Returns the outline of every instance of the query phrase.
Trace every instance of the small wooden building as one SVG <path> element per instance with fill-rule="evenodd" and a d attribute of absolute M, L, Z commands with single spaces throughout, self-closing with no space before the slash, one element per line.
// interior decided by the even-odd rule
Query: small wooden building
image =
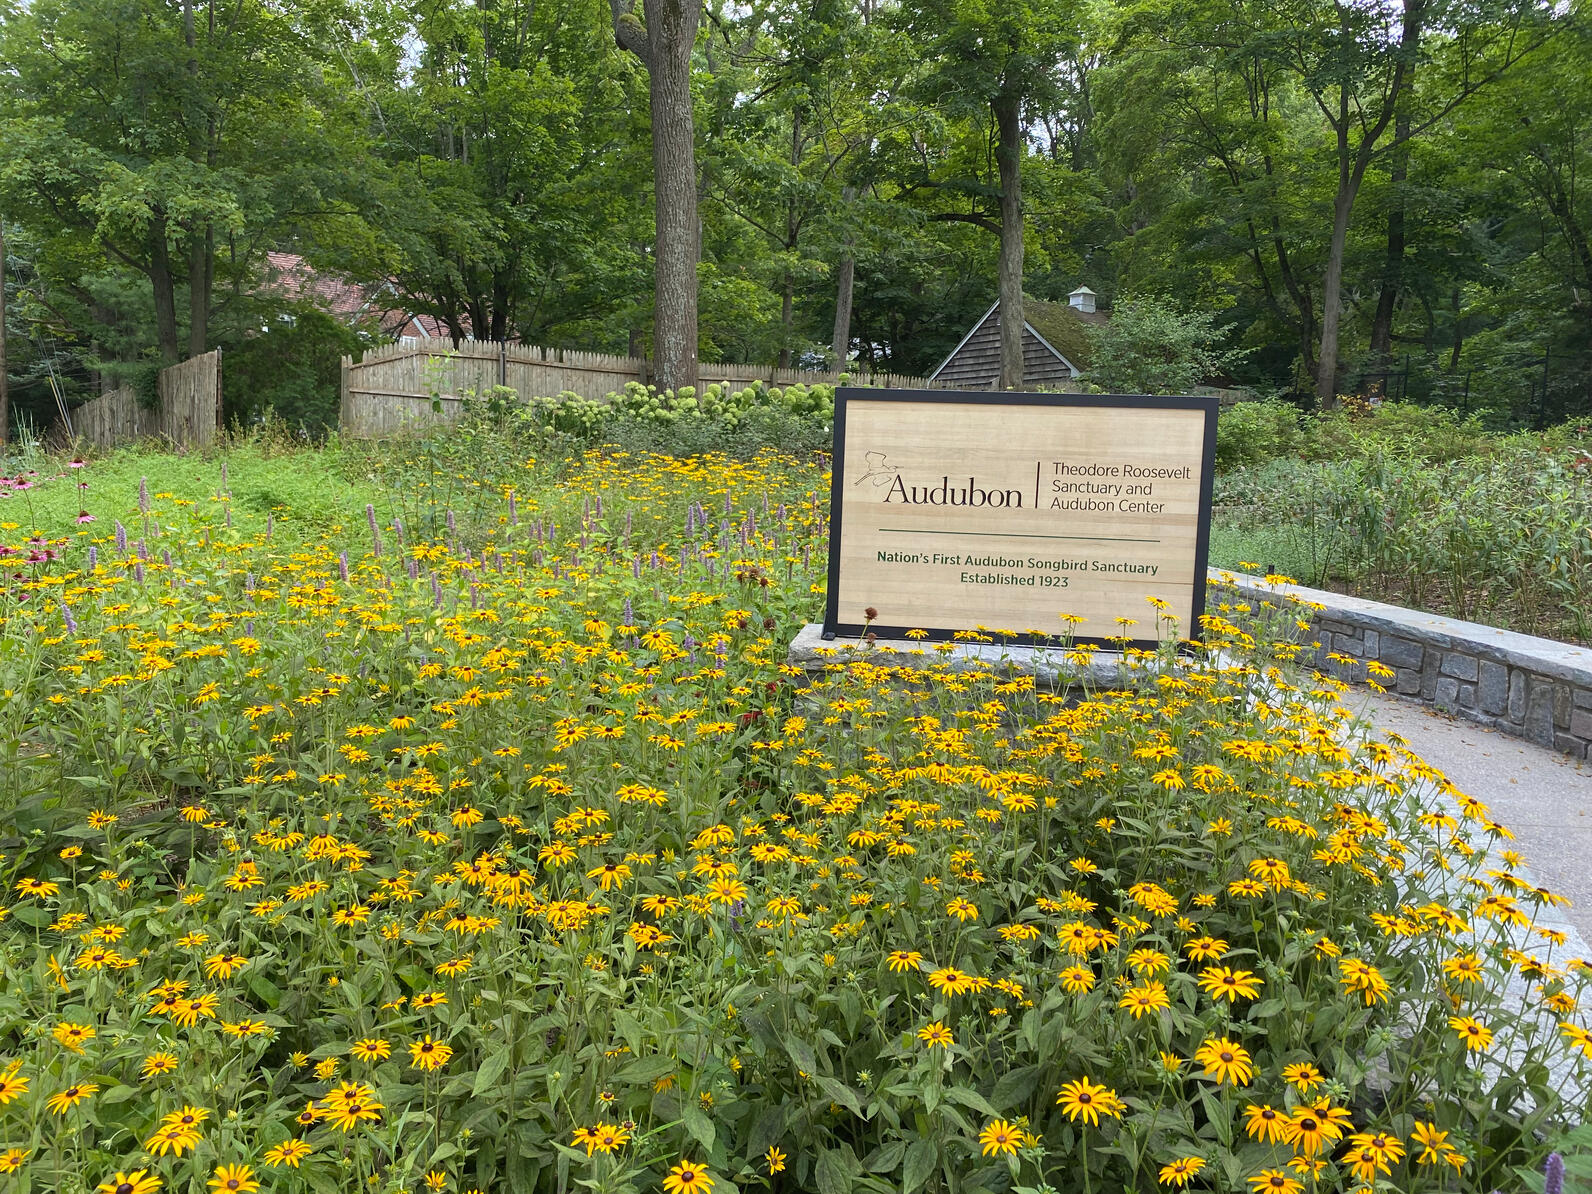
<path fill-rule="evenodd" d="M 1077 390 L 1077 379 L 1088 366 L 1089 346 L 1085 326 L 1106 322 L 1107 314 L 1095 310 L 1094 293 L 1082 286 L 1070 296 L 1068 305 L 1024 298 L 1024 389 Z M 1000 363 L 1000 306 L 997 300 L 930 378 L 943 388 L 974 390 L 999 389 Z"/>

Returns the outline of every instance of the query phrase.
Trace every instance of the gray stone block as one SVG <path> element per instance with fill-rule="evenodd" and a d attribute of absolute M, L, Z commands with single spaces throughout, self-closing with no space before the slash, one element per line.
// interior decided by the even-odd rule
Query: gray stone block
<path fill-rule="evenodd" d="M 1577 688 L 1573 694 L 1573 706 L 1578 709 L 1592 709 L 1592 688 Z"/>
<path fill-rule="evenodd" d="M 1474 710 L 1476 706 L 1476 686 L 1467 684 L 1460 684 L 1458 691 L 1458 702 L 1461 707 L 1468 710 Z"/>
<path fill-rule="evenodd" d="M 1551 747 L 1555 744 L 1555 732 L 1553 703 L 1554 693 L 1552 684 L 1533 677 L 1528 689 L 1525 716 L 1523 722 L 1523 736 L 1541 745 Z"/>
<path fill-rule="evenodd" d="M 1580 760 L 1587 757 L 1587 742 L 1583 739 L 1573 735 L 1560 733 L 1555 736 L 1554 745 L 1557 750 L 1567 754 L 1574 759 Z"/>
<path fill-rule="evenodd" d="M 1382 662 L 1394 667 L 1403 667 L 1418 668 L 1422 666 L 1425 649 L 1419 641 L 1388 635 L 1382 635 L 1379 644 L 1379 657 Z"/>
<path fill-rule="evenodd" d="M 1562 730 L 1569 727 L 1572 711 L 1572 690 L 1568 685 L 1561 683 L 1554 683 L 1554 718 L 1556 727 Z"/>
<path fill-rule="evenodd" d="M 1434 704 L 1443 709 L 1452 711 L 1459 707 L 1459 681 L 1451 677 L 1440 677 L 1436 679 L 1432 699 Z"/>
<path fill-rule="evenodd" d="M 1478 694 L 1478 703 L 1483 712 L 1493 715 L 1502 714 L 1507 706 L 1508 694 L 1508 670 L 1505 665 L 1490 661 L 1481 661 L 1479 669 Z"/>
<path fill-rule="evenodd" d="M 1359 635 L 1334 634 L 1332 640 L 1334 649 L 1341 653 L 1350 654 L 1358 657 L 1362 655 L 1364 651 L 1363 643 Z"/>
<path fill-rule="evenodd" d="M 1475 657 L 1450 651 L 1444 655 L 1440 668 L 1441 674 L 1468 681 L 1475 681 L 1478 676 L 1478 662 Z"/>
<path fill-rule="evenodd" d="M 1380 637 L 1377 631 L 1367 629 L 1363 633 L 1363 643 L 1366 658 L 1374 659 L 1378 657 Z"/>
<path fill-rule="evenodd" d="M 1580 738 L 1592 740 L 1592 710 L 1577 709 L 1572 714 L 1569 727 L 1569 733 Z"/>
<path fill-rule="evenodd" d="M 1419 693 L 1421 684 L 1421 675 L 1419 671 L 1412 668 L 1398 670 L 1395 685 L 1396 691 L 1402 695 L 1414 695 Z"/>
<path fill-rule="evenodd" d="M 1523 722 L 1526 713 L 1527 681 L 1526 673 L 1517 669 L 1510 675 L 1507 708 L 1508 716 L 1511 721 L 1518 724 Z"/>

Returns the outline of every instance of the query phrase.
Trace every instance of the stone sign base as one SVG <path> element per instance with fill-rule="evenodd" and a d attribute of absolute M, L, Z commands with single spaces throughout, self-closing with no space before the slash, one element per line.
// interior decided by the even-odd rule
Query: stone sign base
<path fill-rule="evenodd" d="M 1078 686 L 1101 688 L 1127 688 L 1146 675 L 1154 673 L 1160 665 L 1110 651 L 1093 650 L 1087 665 L 1070 660 L 1063 648 L 968 642 L 938 643 L 899 639 L 879 639 L 870 643 L 851 637 L 825 640 L 820 624 L 806 624 L 791 642 L 786 662 L 813 674 L 833 665 L 861 661 L 880 667 L 992 673 L 1005 676 L 1032 675 L 1041 684 L 1057 689 Z"/>

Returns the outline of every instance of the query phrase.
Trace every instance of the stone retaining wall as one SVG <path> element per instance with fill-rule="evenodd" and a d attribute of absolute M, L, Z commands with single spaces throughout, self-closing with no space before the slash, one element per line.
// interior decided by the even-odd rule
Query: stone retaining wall
<path fill-rule="evenodd" d="M 1344 595 L 1297 586 L 1267 584 L 1262 578 L 1212 570 L 1211 578 L 1233 582 L 1248 599 L 1286 600 L 1290 595 L 1324 608 L 1312 615 L 1312 630 L 1319 643 L 1317 666 L 1350 681 L 1367 679 L 1366 661 L 1374 660 L 1395 671 L 1393 679 L 1377 681 L 1389 690 L 1581 759 L 1592 758 L 1592 650 L 1550 640 Z M 1355 664 L 1332 660 L 1330 654 L 1353 657 Z"/>

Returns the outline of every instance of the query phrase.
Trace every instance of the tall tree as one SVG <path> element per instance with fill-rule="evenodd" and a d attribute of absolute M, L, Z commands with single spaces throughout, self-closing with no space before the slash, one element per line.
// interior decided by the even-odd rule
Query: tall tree
<path fill-rule="evenodd" d="M 900 11 L 901 21 L 921 47 L 924 64 L 921 87 L 957 119 L 981 113 L 988 118 L 997 177 L 993 187 L 969 178 L 923 178 L 920 185 L 950 188 L 973 200 L 974 210 L 940 212 L 933 218 L 965 220 L 996 232 L 1000 239 L 998 289 L 1001 313 L 1001 388 L 1019 388 L 1023 383 L 1022 338 L 1023 324 L 1024 219 L 1022 164 L 1027 148 L 1027 122 L 1053 107 L 1062 95 L 1059 68 L 1062 61 L 1079 56 L 1079 14 L 1069 0 L 1017 0 L 992 6 L 981 0 L 908 0 Z"/>
<path fill-rule="evenodd" d="M 657 383 L 670 389 L 696 384 L 698 375 L 698 295 L 699 225 L 691 62 L 702 11 L 701 0 L 642 0 L 642 17 L 635 14 L 635 0 L 610 0 L 615 42 L 634 55 L 646 66 L 649 81 L 654 201 L 654 349 Z"/>
<path fill-rule="evenodd" d="M 196 0 L 41 0 L 10 14 L 0 28 L 0 113 L 0 191 L 13 215 L 47 234 L 43 256 L 79 271 L 56 279 L 80 305 L 82 327 L 94 326 L 95 289 L 106 272 L 131 271 L 143 278 L 161 360 L 171 362 L 210 346 L 212 318 L 234 297 L 216 290 L 218 267 L 234 280 L 249 276 L 272 243 L 340 205 L 334 197 L 351 168 L 315 102 L 324 89 L 309 29 L 310 9 L 289 14 L 265 0 L 194 4 Z"/>

